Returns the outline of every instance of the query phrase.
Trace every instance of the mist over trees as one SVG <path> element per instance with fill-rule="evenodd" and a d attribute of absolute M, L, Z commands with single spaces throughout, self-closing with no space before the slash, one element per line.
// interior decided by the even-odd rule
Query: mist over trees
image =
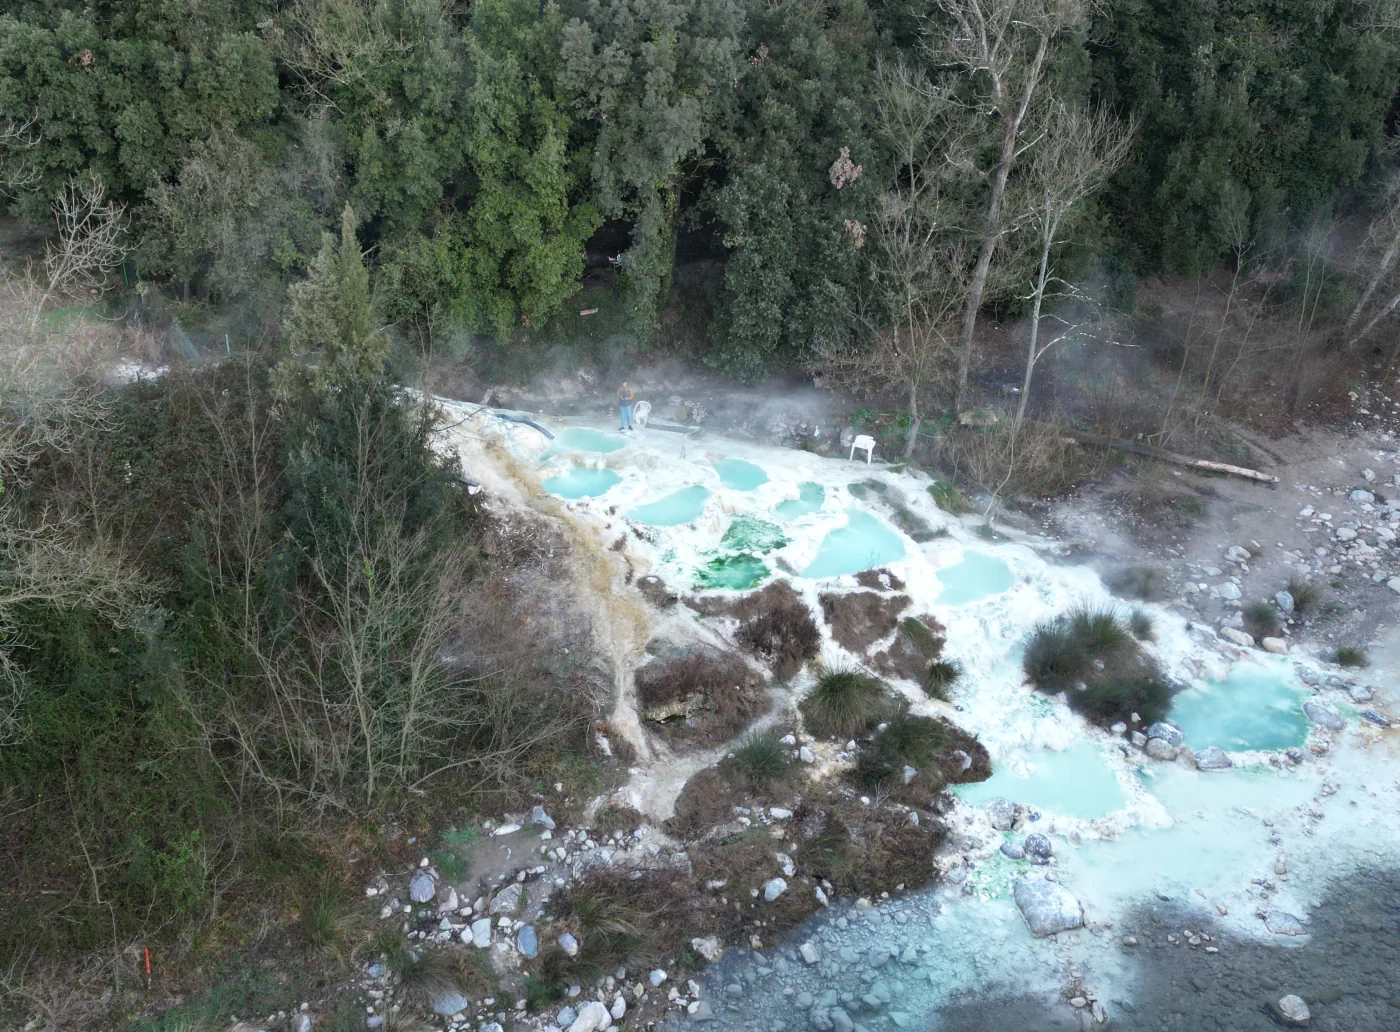
<path fill-rule="evenodd" d="M 925 4 L 740 0 L 579 2 L 379 0 L 7 4 L 0 20 L 0 171 L 7 208 L 37 225 L 74 175 L 94 176 L 128 213 L 135 271 L 187 299 L 242 300 L 276 321 L 287 285 L 305 275 L 346 202 L 356 211 L 380 309 L 401 334 L 454 347 L 474 337 L 505 349 L 539 332 L 579 287 L 589 247 L 618 260 L 621 328 L 630 344 L 646 346 L 673 305 L 674 271 L 699 257 L 716 270 L 702 359 L 745 379 L 813 361 L 821 350 L 870 344 L 895 326 L 893 312 L 872 333 L 881 248 L 867 245 L 909 170 L 881 119 L 878 66 L 900 61 L 927 78 L 940 134 L 959 145 L 943 155 L 944 258 L 966 263 L 952 392 L 962 401 L 977 320 L 991 308 L 1023 310 L 1020 289 L 1036 260 L 1027 191 L 1059 106 L 1090 109 L 1137 127 L 1129 153 L 1087 204 L 1076 242 L 1054 264 L 1072 279 L 1090 271 L 1120 283 L 1162 272 L 1198 274 L 1233 256 L 1224 208 L 1244 203 L 1251 237 L 1279 248 L 1320 217 L 1385 208 L 1400 42 L 1386 5 L 1335 0 L 1205 6 L 1161 0 L 1095 4 L 1071 0 L 940 0 Z M 860 175 L 843 181 L 830 172 L 843 153 Z"/>

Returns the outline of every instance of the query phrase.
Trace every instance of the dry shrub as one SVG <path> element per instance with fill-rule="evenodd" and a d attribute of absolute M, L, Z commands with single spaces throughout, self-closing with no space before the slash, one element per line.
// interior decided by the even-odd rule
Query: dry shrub
<path fill-rule="evenodd" d="M 817 655 L 820 647 L 821 635 L 810 612 L 792 587 L 784 581 L 776 581 L 761 591 L 745 597 L 733 605 L 732 614 L 741 622 L 736 637 L 740 645 L 756 655 L 769 665 L 775 678 L 781 681 L 789 680 L 799 672 L 806 663 Z"/>
<path fill-rule="evenodd" d="M 906 594 L 887 597 L 871 592 L 852 592 L 848 593 L 823 593 L 819 597 L 825 619 L 836 642 L 851 653 L 862 654 L 871 645 L 889 635 L 895 630 L 899 615 L 911 602 Z"/>
<path fill-rule="evenodd" d="M 1083 471 L 1077 446 L 1058 421 L 1025 421 L 1018 432 L 1010 422 L 1003 420 L 990 427 L 977 428 L 956 426 L 933 438 L 935 464 L 950 471 L 958 480 L 975 485 L 996 499 L 1019 495 L 1042 497 L 1066 492 L 1078 483 Z"/>
<path fill-rule="evenodd" d="M 905 617 L 899 621 L 899 632 L 890 646 L 873 656 L 873 666 L 882 676 L 925 681 L 930 664 L 941 655 L 946 636 L 945 628 L 931 615 L 924 614 L 918 617 Z"/>
<path fill-rule="evenodd" d="M 649 603 L 658 609 L 665 610 L 674 606 L 678 599 L 678 595 L 670 590 L 662 579 L 654 575 L 646 575 L 637 579 L 636 584 L 637 589 Z"/>
<path fill-rule="evenodd" d="M 761 679 L 740 657 L 712 652 L 701 652 L 664 660 L 652 660 L 635 671 L 635 680 L 644 718 L 673 738 L 698 744 L 722 741 L 732 736 L 768 706 Z"/>
<path fill-rule="evenodd" d="M 855 579 L 858 585 L 869 590 L 878 591 L 903 591 L 905 587 L 904 581 L 886 569 L 865 570 L 855 575 Z"/>
<path fill-rule="evenodd" d="M 591 978 L 619 967 L 654 964 L 687 948 L 696 928 L 705 926 L 704 907 L 689 876 L 675 870 L 633 870 L 601 866 L 559 892 L 552 904 L 554 930 L 571 932 L 581 945 L 576 958 L 560 958 L 555 962 L 574 978 Z"/>

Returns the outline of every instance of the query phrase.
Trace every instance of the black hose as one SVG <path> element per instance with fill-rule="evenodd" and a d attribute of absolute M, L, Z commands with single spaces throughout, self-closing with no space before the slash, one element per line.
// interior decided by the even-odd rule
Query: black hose
<path fill-rule="evenodd" d="M 551 432 L 534 421 L 526 417 L 509 415 L 500 412 L 494 413 L 498 418 L 520 424 L 526 425 L 539 431 L 549 440 L 553 440 L 555 435 Z"/>

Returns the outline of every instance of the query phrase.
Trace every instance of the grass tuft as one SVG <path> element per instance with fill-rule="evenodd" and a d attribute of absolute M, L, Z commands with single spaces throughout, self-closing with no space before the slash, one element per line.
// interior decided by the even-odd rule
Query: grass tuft
<path fill-rule="evenodd" d="M 1285 588 L 1294 600 L 1294 613 L 1301 615 L 1310 608 L 1314 607 L 1322 600 L 1323 590 L 1320 585 L 1301 574 L 1295 573 L 1289 577 Z"/>
<path fill-rule="evenodd" d="M 353 950 L 354 917 L 344 897 L 328 888 L 323 888 L 303 902 L 300 909 L 300 923 L 304 945 L 308 954 L 327 961 L 343 962 Z"/>
<path fill-rule="evenodd" d="M 1139 608 L 1134 608 L 1129 617 L 1129 626 L 1135 638 L 1142 642 L 1150 642 L 1156 640 L 1154 619 L 1149 613 Z"/>
<path fill-rule="evenodd" d="M 950 701 L 950 690 L 963 673 L 961 665 L 954 660 L 932 660 L 925 669 L 921 682 L 923 690 L 928 697 L 938 699 L 945 702 Z"/>
<path fill-rule="evenodd" d="M 954 485 L 946 481 L 938 481 L 926 488 L 938 507 L 946 513 L 957 516 L 966 514 L 972 511 L 971 507 Z"/>
<path fill-rule="evenodd" d="M 837 739 L 846 739 L 866 731 L 883 717 L 888 709 L 890 696 L 884 682 L 858 669 L 827 668 L 820 673 L 812 690 L 799 706 L 810 732 L 818 736 Z"/>
<path fill-rule="evenodd" d="M 360 951 L 362 955 L 382 961 L 391 973 L 400 974 L 415 961 L 416 955 L 406 934 L 397 928 L 382 928 L 373 932 L 364 942 Z"/>
<path fill-rule="evenodd" d="M 401 988 L 410 1001 L 419 1006 L 428 1007 L 438 997 L 451 992 L 465 992 L 466 982 L 460 958 L 453 952 L 446 950 L 425 950 L 417 955 L 400 972 Z"/>
<path fill-rule="evenodd" d="M 1352 645 L 1337 646 L 1334 655 L 1334 662 L 1340 666 L 1353 668 L 1366 667 L 1369 661 L 1364 647 Z"/>
<path fill-rule="evenodd" d="M 1244 628 L 1257 640 L 1262 638 L 1276 635 L 1280 627 L 1280 616 L 1275 604 L 1263 601 L 1255 601 L 1245 604 L 1243 611 Z"/>
<path fill-rule="evenodd" d="M 1052 694 L 1064 691 L 1070 707 L 1101 724 L 1130 720 L 1135 712 L 1145 724 L 1161 719 L 1170 707 L 1171 689 L 1143 652 L 1131 622 L 1126 626 L 1115 609 L 1081 606 L 1058 618 L 1038 625 L 1028 639 L 1023 663 L 1027 676 L 1037 689 Z"/>
<path fill-rule="evenodd" d="M 1120 596 L 1140 601 L 1158 601 L 1166 595 L 1168 587 L 1168 575 L 1163 569 L 1151 566 L 1133 566 L 1121 570 L 1106 578 L 1106 583 L 1110 589 Z"/>
<path fill-rule="evenodd" d="M 755 732 L 746 736 L 734 752 L 735 762 L 752 789 L 761 790 L 770 786 L 789 772 L 793 763 L 789 749 L 780 742 L 778 735 L 772 732 Z"/>

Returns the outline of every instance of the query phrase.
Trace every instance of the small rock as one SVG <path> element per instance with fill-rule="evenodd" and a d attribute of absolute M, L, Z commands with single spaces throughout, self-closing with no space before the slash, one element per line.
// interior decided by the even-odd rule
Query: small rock
<path fill-rule="evenodd" d="M 572 1007 L 565 1006 L 556 1016 L 556 1024 L 561 1028 L 565 1029 L 569 1028 L 578 1017 L 577 1011 Z"/>
<path fill-rule="evenodd" d="M 1179 752 L 1179 748 L 1160 738 L 1149 738 L 1145 750 L 1148 756 L 1161 761 L 1173 761 Z"/>
<path fill-rule="evenodd" d="M 1081 927 L 1083 923 L 1083 910 L 1079 902 L 1069 891 L 1059 884 L 1036 878 L 1025 877 L 1017 880 L 1014 887 L 1015 901 L 1033 936 L 1042 937 Z"/>
<path fill-rule="evenodd" d="M 1345 723 L 1334 711 L 1322 704 L 1312 700 L 1303 703 L 1303 710 L 1309 720 L 1318 725 L 1333 731 L 1340 731 L 1344 729 Z"/>
<path fill-rule="evenodd" d="M 1392 577 L 1386 582 L 1389 589 L 1396 593 L 1400 593 L 1400 577 Z"/>
<path fill-rule="evenodd" d="M 521 825 L 515 824 L 504 824 L 492 830 L 490 834 L 494 837 L 500 837 L 512 834 L 521 830 Z"/>
<path fill-rule="evenodd" d="M 621 1019 L 625 1016 L 627 1007 L 624 996 L 619 995 L 614 1000 L 610 1010 L 611 1017 L 616 1021 Z"/>
<path fill-rule="evenodd" d="M 1032 833 L 1026 837 L 1023 848 L 1026 854 L 1033 858 L 1043 860 L 1047 859 L 1053 854 L 1053 845 L 1051 841 L 1046 835 L 1039 833 Z"/>
<path fill-rule="evenodd" d="M 433 899 L 436 893 L 436 885 L 434 877 L 428 871 L 419 869 L 413 876 L 410 882 L 409 889 L 410 898 L 413 902 L 424 903 Z"/>
<path fill-rule="evenodd" d="M 1267 636 L 1261 639 L 1260 644 L 1264 651 L 1276 654 L 1286 654 L 1288 651 L 1288 644 L 1283 638 Z"/>
<path fill-rule="evenodd" d="M 717 961 L 724 953 L 724 948 L 717 937 L 713 936 L 698 938 L 691 939 L 692 948 L 704 959 L 709 962 Z"/>
<path fill-rule="evenodd" d="M 653 969 L 648 976 L 651 985 L 655 988 L 661 986 L 667 979 L 667 973 L 661 969 Z"/>
<path fill-rule="evenodd" d="M 1265 926 L 1272 933 L 1293 936 L 1307 935 L 1306 927 L 1296 915 L 1279 910 L 1271 909 L 1265 915 Z"/>
<path fill-rule="evenodd" d="M 763 894 L 765 901 L 770 902 L 774 901 L 786 891 L 787 887 L 787 883 L 782 877 L 775 877 L 765 884 Z"/>
<path fill-rule="evenodd" d="M 1234 644 L 1241 647 L 1252 647 L 1255 643 L 1254 639 L 1251 635 L 1244 631 L 1229 627 L 1225 627 L 1219 632 L 1221 638 Z"/>
<path fill-rule="evenodd" d="M 1019 845 L 1009 840 L 1002 842 L 1000 848 L 1000 852 L 1008 858 L 1012 860 L 1021 860 L 1025 858 L 1025 850 Z"/>
<path fill-rule="evenodd" d="M 1159 721 L 1150 725 L 1147 730 L 1147 736 L 1151 739 L 1157 739 L 1162 740 L 1173 746 L 1179 746 L 1184 744 L 1184 736 L 1180 729 L 1169 723 Z"/>
<path fill-rule="evenodd" d="M 1358 535 L 1356 530 L 1348 527 L 1343 527 L 1336 530 L 1335 535 L 1336 540 L 1343 542 L 1347 542 L 1355 540 Z"/>
<path fill-rule="evenodd" d="M 783 808 L 773 807 L 768 810 L 771 819 L 776 820 L 787 820 L 791 819 L 793 815 L 793 811 Z"/>
<path fill-rule="evenodd" d="M 1275 594 L 1275 600 L 1276 604 L 1282 613 L 1287 614 L 1293 613 L 1295 608 L 1295 600 L 1291 593 L 1285 590 L 1281 590 Z"/>
<path fill-rule="evenodd" d="M 1239 587 L 1232 582 L 1226 581 L 1219 586 L 1219 593 L 1222 598 L 1228 600 L 1239 600 L 1241 597 L 1241 591 Z"/>
<path fill-rule="evenodd" d="M 525 925 L 519 931 L 517 935 L 517 947 L 522 955 L 532 959 L 538 955 L 538 939 L 536 931 L 533 926 Z"/>
<path fill-rule="evenodd" d="M 799 953 L 805 964 L 810 965 L 816 964 L 820 958 L 820 952 L 818 947 L 810 941 L 803 943 L 799 948 Z"/>
<path fill-rule="evenodd" d="M 612 1019 L 608 1010 L 602 1003 L 594 1001 L 588 1003 L 579 1011 L 578 1016 L 568 1027 L 567 1032 L 596 1032 L 607 1029 L 611 1024 Z"/>
<path fill-rule="evenodd" d="M 491 945 L 492 923 L 490 917 L 484 917 L 472 922 L 469 932 L 463 931 L 463 941 L 470 941 L 476 948 L 487 948 Z"/>
<path fill-rule="evenodd" d="M 530 824 L 534 826 L 540 826 L 548 830 L 554 830 L 556 826 L 555 822 L 547 813 L 541 805 L 535 805 L 531 811 L 528 819 Z"/>
<path fill-rule="evenodd" d="M 459 992 L 452 989 L 433 998 L 431 1008 L 435 1014 L 446 1017 L 460 1013 L 469 1006 L 469 1000 Z"/>
<path fill-rule="evenodd" d="M 500 890 L 492 900 L 489 909 L 490 915 L 513 914 L 519 909 L 523 888 L 519 883 L 513 883 Z"/>
<path fill-rule="evenodd" d="M 1358 503 L 1374 503 L 1375 497 L 1372 492 L 1362 489 L 1355 489 L 1349 493 L 1348 497 L 1351 502 Z"/>
<path fill-rule="evenodd" d="M 1196 768 L 1203 771 L 1212 771 L 1229 769 L 1233 767 L 1233 761 L 1219 746 L 1209 746 L 1195 753 L 1194 760 Z"/>
<path fill-rule="evenodd" d="M 1369 686 L 1360 684 L 1353 684 L 1348 686 L 1348 693 L 1353 702 L 1362 703 L 1371 701 L 1374 695 L 1374 689 Z"/>
<path fill-rule="evenodd" d="M 998 797 L 989 801 L 984 808 L 993 827 L 998 830 L 1003 831 L 1009 830 L 1014 826 L 1016 818 L 1016 805 L 1005 798 Z"/>
<path fill-rule="evenodd" d="M 1139 731 L 1134 730 L 1131 734 L 1131 740 L 1133 745 L 1139 748 L 1144 748 L 1148 740 L 1145 734 Z"/>
<path fill-rule="evenodd" d="M 799 750 L 799 760 L 805 764 L 813 764 L 817 761 L 814 752 L 809 746 L 803 745 Z"/>
<path fill-rule="evenodd" d="M 1365 709 L 1360 711 L 1361 718 L 1379 727 L 1386 728 L 1390 727 L 1390 722 L 1388 718 L 1373 709 Z"/>
<path fill-rule="evenodd" d="M 1304 1000 L 1294 994 L 1289 994 L 1276 1001 L 1270 1001 L 1270 1009 L 1284 1024 L 1292 1026 L 1307 1026 L 1310 1022 L 1310 1011 Z"/>
<path fill-rule="evenodd" d="M 1230 545 L 1226 551 L 1226 556 L 1232 561 L 1239 563 L 1246 563 L 1251 559 L 1251 555 L 1249 551 L 1241 546 L 1235 545 Z"/>

